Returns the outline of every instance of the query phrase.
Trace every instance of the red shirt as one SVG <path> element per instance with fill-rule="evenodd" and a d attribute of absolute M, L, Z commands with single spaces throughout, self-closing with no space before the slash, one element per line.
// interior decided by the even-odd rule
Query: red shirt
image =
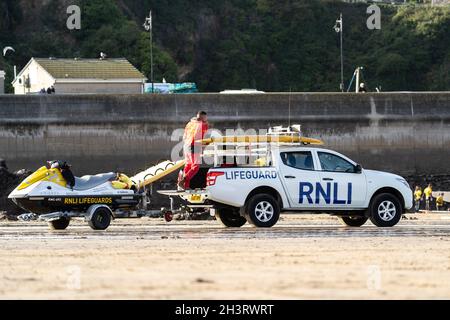
<path fill-rule="evenodd" d="M 203 121 L 197 120 L 197 118 L 194 118 L 186 125 L 184 134 L 183 138 L 185 146 L 193 146 L 195 143 L 195 141 L 202 140 L 208 130 L 208 123 Z"/>

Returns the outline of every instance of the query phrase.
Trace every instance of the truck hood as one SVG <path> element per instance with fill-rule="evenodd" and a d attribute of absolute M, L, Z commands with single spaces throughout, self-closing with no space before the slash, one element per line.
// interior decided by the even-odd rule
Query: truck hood
<path fill-rule="evenodd" d="M 395 179 L 406 179 L 398 175 L 386 172 L 373 170 L 364 169 L 364 171 L 366 175 L 367 178 L 375 178 L 379 177 Z"/>

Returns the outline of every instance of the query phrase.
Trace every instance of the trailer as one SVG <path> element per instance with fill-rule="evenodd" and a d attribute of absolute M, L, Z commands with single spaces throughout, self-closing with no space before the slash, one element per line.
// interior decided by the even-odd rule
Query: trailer
<path fill-rule="evenodd" d="M 184 161 L 173 162 L 168 160 L 152 166 L 130 178 L 122 174 L 114 173 L 107 173 L 90 176 L 72 177 L 70 168 L 67 164 L 60 161 L 49 161 L 46 166 L 42 167 L 24 180 L 9 196 L 18 206 L 27 211 L 37 215 L 39 220 L 48 222 L 52 229 L 63 230 L 69 226 L 71 220 L 80 218 L 85 220 L 93 230 L 104 230 L 108 228 L 112 219 L 128 217 L 139 217 L 145 215 L 148 204 L 149 206 L 148 192 L 151 185 L 183 167 Z"/>

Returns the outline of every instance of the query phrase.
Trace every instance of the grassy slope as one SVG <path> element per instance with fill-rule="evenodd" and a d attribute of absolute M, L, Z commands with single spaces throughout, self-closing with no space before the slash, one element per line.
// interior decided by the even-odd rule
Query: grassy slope
<path fill-rule="evenodd" d="M 146 74 L 150 72 L 148 35 L 143 32 L 141 25 L 151 7 L 154 12 L 156 79 L 164 77 L 169 81 L 196 81 L 201 90 L 214 91 L 229 88 L 256 87 L 263 90 L 324 91 L 337 91 L 340 74 L 338 35 L 331 29 L 341 10 L 345 20 L 345 80 L 349 81 L 356 65 L 365 66 L 365 79 L 371 88 L 381 85 L 384 90 L 445 90 L 450 88 L 450 10 L 443 8 L 414 8 L 382 7 L 382 29 L 371 31 L 366 28 L 366 4 L 349 5 L 339 1 L 295 0 L 201 0 L 197 1 L 167 0 L 79 0 L 83 14 L 81 31 L 68 31 L 65 27 L 65 7 L 75 1 L 49 0 L 32 5 L 30 1 L 3 0 L 0 4 L 0 45 L 13 44 L 17 51 L 15 57 L 0 58 L 0 68 L 5 68 L 11 75 L 11 65 L 15 63 L 22 67 L 31 56 L 96 57 L 101 50 L 112 56 L 125 56 Z"/>

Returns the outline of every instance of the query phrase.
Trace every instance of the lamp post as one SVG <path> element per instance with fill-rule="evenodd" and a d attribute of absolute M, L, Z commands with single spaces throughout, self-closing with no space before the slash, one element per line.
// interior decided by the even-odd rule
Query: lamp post
<path fill-rule="evenodd" d="M 144 25 L 145 30 L 149 32 L 150 34 L 150 49 L 151 69 L 151 73 L 150 78 L 151 76 L 152 89 L 152 93 L 154 93 L 154 82 L 153 63 L 153 43 L 152 24 L 152 11 L 150 11 L 149 15 L 150 16 L 146 18 Z"/>
<path fill-rule="evenodd" d="M 343 17 L 341 12 L 340 17 L 336 22 L 334 29 L 337 32 L 335 33 L 340 33 L 340 50 L 341 68 L 341 79 L 340 88 L 343 93 L 344 91 L 344 67 L 343 48 Z"/>

